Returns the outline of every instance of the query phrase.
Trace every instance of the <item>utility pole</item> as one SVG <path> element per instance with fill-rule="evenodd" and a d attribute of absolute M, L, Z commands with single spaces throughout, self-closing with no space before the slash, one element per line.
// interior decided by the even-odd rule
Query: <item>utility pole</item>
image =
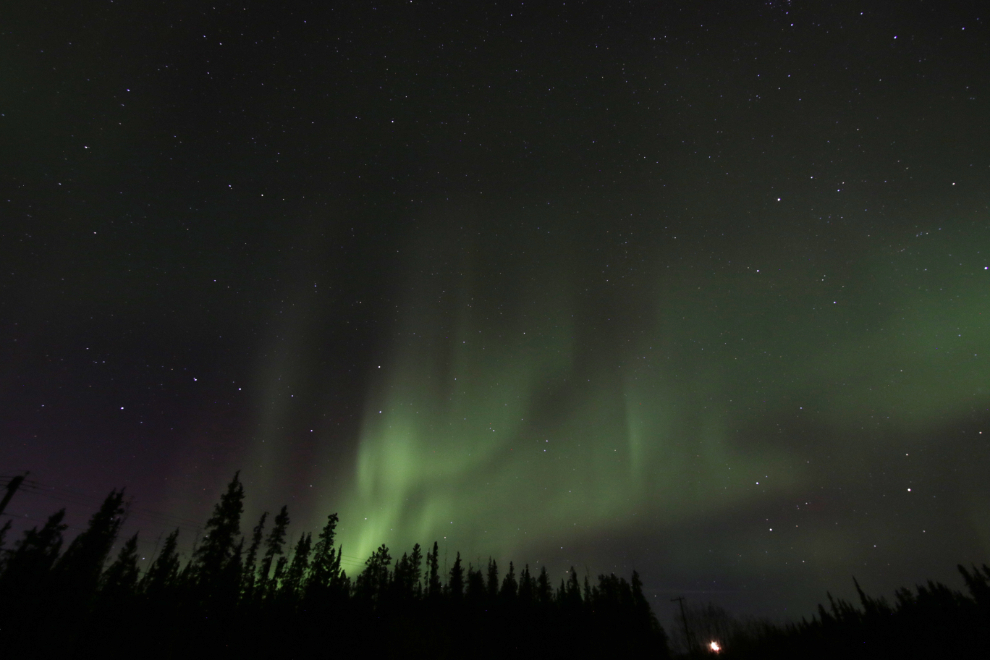
<path fill-rule="evenodd" d="M 686 641 L 688 648 L 688 654 L 692 654 L 694 650 L 695 645 L 693 642 L 693 638 L 690 632 L 686 616 L 684 603 L 685 598 L 683 596 L 671 599 L 671 602 L 678 602 L 680 607 L 680 611 L 685 632 Z"/>
<path fill-rule="evenodd" d="M 0 514 L 3 513 L 7 505 L 26 477 L 29 472 L 27 472 L 23 475 L 20 475 L 13 477 L 6 487 L 7 491 L 2 500 L 0 500 Z"/>

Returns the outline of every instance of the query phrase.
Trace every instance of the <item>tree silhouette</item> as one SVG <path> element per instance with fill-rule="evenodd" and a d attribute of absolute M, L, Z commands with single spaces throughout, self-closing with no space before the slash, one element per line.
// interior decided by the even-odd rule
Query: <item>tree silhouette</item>
<path fill-rule="evenodd" d="M 440 575 L 438 542 L 423 558 L 419 543 L 395 561 L 384 543 L 373 552 L 353 584 L 341 568 L 342 548 L 334 548 L 338 516 L 332 513 L 316 539 L 302 531 L 289 554 L 286 549 L 289 514 L 283 505 L 266 534 L 267 514 L 262 515 L 249 540 L 239 534 L 244 490 L 236 473 L 212 510 L 202 542 L 194 547 L 189 561 L 180 562 L 178 529 L 168 534 L 143 576 L 139 570 L 138 535 L 126 539 L 107 566 L 125 511 L 122 491 L 113 491 L 86 527 L 63 552 L 64 510 L 53 515 L 43 527 L 30 530 L 6 555 L 0 570 L 0 645 L 5 657 L 67 657 L 84 648 L 87 655 L 110 658 L 130 656 L 139 648 L 143 656 L 168 658 L 195 653 L 209 657 L 302 657 L 330 653 L 348 657 L 362 653 L 385 657 L 453 657 L 459 648 L 477 657 L 666 656 L 661 629 L 655 623 L 637 573 L 630 584 L 614 576 L 601 576 L 597 588 L 586 583 L 582 598 L 573 567 L 555 600 L 545 565 L 535 579 L 526 565 L 518 575 L 512 560 L 500 582 L 497 562 L 491 557 L 486 568 L 465 567 L 459 551 L 446 577 Z M 946 594 L 937 590 L 913 598 L 914 607 L 926 608 Z M 977 591 L 990 575 L 974 570 L 970 580 Z M 871 612 L 880 608 L 863 594 L 864 606 Z"/>
<path fill-rule="evenodd" d="M 413 548 L 410 557 L 408 565 L 409 571 L 408 578 L 411 582 L 414 597 L 418 598 L 422 598 L 421 572 L 422 560 L 423 560 L 421 547 L 419 543 L 416 543 Z"/>
<path fill-rule="evenodd" d="M 553 599 L 553 593 L 549 578 L 545 565 L 541 569 L 536 581 L 536 588 L 535 592 L 537 601 L 544 605 L 549 605 Z"/>
<path fill-rule="evenodd" d="M 367 602 L 378 602 L 387 589 L 389 581 L 389 567 L 391 563 L 391 558 L 388 548 L 383 543 L 369 558 L 366 562 L 366 567 L 359 577 L 356 586 L 358 595 Z"/>
<path fill-rule="evenodd" d="M 215 607 L 230 608 L 238 601 L 242 594 L 243 580 L 243 551 L 244 539 L 241 538 L 229 558 L 222 567 L 219 577 L 209 595 L 216 600 Z"/>
<path fill-rule="evenodd" d="M 71 606 L 75 601 L 88 598 L 96 591 L 104 564 L 118 535 L 119 530 L 125 519 L 126 508 L 123 502 L 124 491 L 113 490 L 107 497 L 98 511 L 91 517 L 88 527 L 71 542 L 66 550 L 56 562 L 53 569 L 56 588 L 61 594 L 63 606 Z"/>
<path fill-rule="evenodd" d="M 220 500 L 214 507 L 212 514 L 206 524 L 203 542 L 197 547 L 194 556 L 195 569 L 203 594 L 210 595 L 219 590 L 222 577 L 228 564 L 234 556 L 236 539 L 240 534 L 240 521 L 243 510 L 244 491 L 237 471 Z"/>
<path fill-rule="evenodd" d="M 311 534 L 305 533 L 300 535 L 300 538 L 295 547 L 291 563 L 286 574 L 284 588 L 286 595 L 293 596 L 299 595 L 303 582 L 303 580 L 309 569 L 309 557 L 311 550 Z"/>
<path fill-rule="evenodd" d="M 569 571 L 564 599 L 567 604 L 572 607 L 579 607 L 582 601 L 581 596 L 581 588 L 575 568 L 572 565 Z"/>
<path fill-rule="evenodd" d="M 487 596 L 490 602 L 494 603 L 497 598 L 499 585 L 498 578 L 498 571 L 497 562 L 490 557 L 488 562 L 487 577 Z"/>
<path fill-rule="evenodd" d="M 392 580 L 392 592 L 397 599 L 409 599 L 418 597 L 417 592 L 422 590 L 419 584 L 420 576 L 420 564 L 422 560 L 420 553 L 420 547 L 416 543 L 411 555 L 404 553 L 396 564 Z"/>
<path fill-rule="evenodd" d="M 3 547 L 4 547 L 7 535 L 12 526 L 12 521 L 8 519 L 4 525 L 0 529 L 0 570 L 2 572 L 5 560 L 3 553 Z"/>
<path fill-rule="evenodd" d="M 179 572 L 180 562 L 177 550 L 178 528 L 166 537 L 160 553 L 151 564 L 141 581 L 141 589 L 152 599 L 159 599 L 163 598 L 167 590 L 175 588 L 176 583 Z"/>
<path fill-rule="evenodd" d="M 40 530 L 36 527 L 26 531 L 22 540 L 18 542 L 5 562 L 0 578 L 0 614 L 6 614 L 4 605 L 14 606 L 18 603 L 29 609 L 50 589 L 50 573 L 59 555 L 63 542 L 63 533 L 68 526 L 63 522 L 66 509 L 61 509 L 50 516 Z"/>
<path fill-rule="evenodd" d="M 530 572 L 528 563 L 524 568 L 520 575 L 519 586 L 519 599 L 522 604 L 526 605 L 530 604 L 534 600 L 535 592 L 535 584 Z"/>
<path fill-rule="evenodd" d="M 267 511 L 261 515 L 258 523 L 254 528 L 252 534 L 252 539 L 244 565 L 244 583 L 243 587 L 245 599 L 249 601 L 253 599 L 256 591 L 257 577 L 256 562 L 257 554 L 262 542 L 265 523 L 268 515 Z"/>
<path fill-rule="evenodd" d="M 968 589 L 976 603 L 986 614 L 990 614 L 990 567 L 983 565 L 981 570 L 973 565 L 971 572 L 962 566 L 958 564 L 957 568 L 963 578 Z"/>
<path fill-rule="evenodd" d="M 516 580 L 513 562 L 509 561 L 509 569 L 504 578 L 499 595 L 499 596 L 503 601 L 510 602 L 514 601 L 517 595 L 518 584 Z"/>
<path fill-rule="evenodd" d="M 484 580 L 484 576 L 480 569 L 475 569 L 471 566 L 469 566 L 467 573 L 466 598 L 471 604 L 479 605 L 487 598 L 487 591 Z"/>
<path fill-rule="evenodd" d="M 102 575 L 101 584 L 101 590 L 102 596 L 109 600 L 122 601 L 136 592 L 138 583 L 139 573 L 137 551 L 138 534 L 136 533 L 125 542 L 116 559 Z"/>
<path fill-rule="evenodd" d="M 285 504 L 276 517 L 271 531 L 265 543 L 266 551 L 261 563 L 258 579 L 258 589 L 262 595 L 266 596 L 275 589 L 282 570 L 284 569 L 285 559 L 282 555 L 288 526 L 290 519 Z M 275 572 L 271 575 L 272 564 L 276 557 L 280 557 L 279 561 L 275 568 Z"/>
<path fill-rule="evenodd" d="M 461 564 L 460 552 L 457 552 L 455 561 L 451 569 L 448 584 L 448 590 L 451 597 L 456 601 L 460 601 L 463 596 L 464 584 L 464 573 Z"/>
<path fill-rule="evenodd" d="M 313 555 L 309 583 L 312 588 L 319 589 L 327 588 L 339 567 L 339 558 L 335 557 L 334 544 L 338 515 L 334 513 L 328 516 L 327 522 L 319 534 Z"/>
<path fill-rule="evenodd" d="M 637 571 L 633 570 L 631 580 L 632 605 L 636 623 L 646 629 L 663 632 L 653 612 L 643 592 L 643 585 L 640 577 Z"/>
<path fill-rule="evenodd" d="M 442 591 L 441 584 L 439 577 L 438 550 L 438 545 L 436 540 L 433 545 L 432 553 L 428 551 L 426 561 L 428 569 L 427 595 L 432 598 L 440 597 Z"/>

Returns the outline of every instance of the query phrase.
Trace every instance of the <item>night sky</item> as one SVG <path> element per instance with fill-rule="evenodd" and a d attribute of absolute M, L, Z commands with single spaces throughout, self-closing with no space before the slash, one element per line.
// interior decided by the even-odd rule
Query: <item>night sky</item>
<path fill-rule="evenodd" d="M 35 486 L 18 493 L 8 508 L 20 531 L 64 505 L 77 531 L 112 487 L 126 486 L 146 557 L 175 525 L 190 545 L 226 483 L 239 469 L 248 494 L 245 533 L 262 512 L 288 504 L 293 538 L 339 511 L 346 569 L 353 575 L 381 542 L 400 553 L 438 539 L 444 555 L 548 567 L 556 583 L 571 564 L 583 574 L 640 572 L 664 622 L 677 595 L 719 603 L 742 615 L 807 616 L 826 594 L 853 595 L 852 575 L 874 595 L 934 577 L 959 588 L 954 566 L 990 560 L 990 37 L 976 3 L 928 2 L 139 2 L 8 2 L 0 35 L 0 476 L 30 471 Z"/>

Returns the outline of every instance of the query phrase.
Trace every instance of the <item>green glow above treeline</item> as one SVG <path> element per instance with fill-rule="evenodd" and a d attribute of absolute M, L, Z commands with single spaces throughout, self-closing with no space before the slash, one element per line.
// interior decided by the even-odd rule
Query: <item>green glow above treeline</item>
<path fill-rule="evenodd" d="M 795 257 L 796 244 L 768 255 L 742 248 L 731 264 L 708 257 L 676 261 L 661 247 L 626 266 L 624 278 L 603 267 L 605 257 L 584 258 L 566 243 L 540 243 L 527 252 L 487 254 L 484 246 L 422 249 L 410 269 L 409 285 L 391 346 L 369 391 L 352 485 L 345 502 L 326 502 L 326 510 L 341 510 L 343 546 L 361 558 L 383 542 L 399 548 L 436 539 L 472 558 L 475 552 L 532 561 L 579 538 L 733 514 L 768 494 L 801 493 L 819 482 L 809 457 L 821 449 L 840 453 L 850 467 L 869 460 L 899 433 L 933 427 L 988 401 L 985 358 L 990 352 L 987 311 L 989 276 L 975 246 L 958 238 L 920 236 L 895 246 L 876 244 L 841 262 Z"/>

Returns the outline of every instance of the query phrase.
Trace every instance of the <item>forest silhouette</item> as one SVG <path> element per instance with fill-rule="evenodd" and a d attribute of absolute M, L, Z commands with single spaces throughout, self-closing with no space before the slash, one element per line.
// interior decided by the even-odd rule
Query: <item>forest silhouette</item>
<path fill-rule="evenodd" d="M 518 571 L 511 561 L 503 574 L 493 558 L 484 566 L 466 565 L 458 552 L 449 573 L 441 575 L 438 543 L 425 550 L 419 544 L 395 559 L 387 546 L 378 547 L 353 579 L 341 568 L 342 548 L 334 545 L 338 516 L 332 513 L 318 534 L 303 533 L 290 542 L 288 509 L 283 506 L 273 519 L 265 512 L 249 534 L 241 535 L 244 489 L 236 474 L 206 522 L 204 535 L 185 562 L 179 555 L 179 529 L 169 534 L 146 571 L 140 571 L 136 535 L 124 540 L 114 557 L 110 557 L 128 510 L 123 491 L 113 490 L 85 528 L 63 551 L 65 509 L 52 514 L 43 526 L 26 531 L 22 539 L 0 553 L 0 657 L 236 657 L 281 658 L 371 655 L 383 657 L 582 657 L 590 653 L 666 656 L 666 638 L 645 597 L 637 572 L 629 579 L 603 574 L 594 586 L 571 569 L 567 579 L 554 588 L 544 566 L 534 576 L 527 565 Z M 0 530 L 0 550 L 11 523 Z"/>
<path fill-rule="evenodd" d="M 83 531 L 64 548 L 64 508 L 8 547 L 3 545 L 12 523 L 0 527 L 0 657 L 162 657 L 283 658 L 370 655 L 378 657 L 495 658 L 669 657 L 668 639 L 651 608 L 636 570 L 629 580 L 611 574 L 580 580 L 573 567 L 556 587 L 543 567 L 535 574 L 510 562 L 504 572 L 492 558 L 483 566 L 466 565 L 458 552 L 449 571 L 440 571 L 437 542 L 425 550 L 418 544 L 396 558 L 385 544 L 376 549 L 353 578 L 341 566 L 343 549 L 335 544 L 338 516 L 331 513 L 315 538 L 308 532 L 289 538 L 290 515 L 285 505 L 270 521 L 267 511 L 249 532 L 242 534 L 244 488 L 236 474 L 209 516 L 203 537 L 186 560 L 180 555 L 178 528 L 167 536 L 145 572 L 139 569 L 138 534 L 119 542 L 128 507 L 123 490 L 112 490 Z M 960 568 L 968 595 L 936 582 L 897 592 L 893 603 L 866 595 L 856 583 L 859 606 L 831 597 L 810 620 L 780 625 L 765 621 L 741 625 L 715 606 L 696 607 L 684 619 L 682 652 L 697 657 L 714 654 L 742 658 L 973 657 L 990 642 L 990 567 Z"/>

